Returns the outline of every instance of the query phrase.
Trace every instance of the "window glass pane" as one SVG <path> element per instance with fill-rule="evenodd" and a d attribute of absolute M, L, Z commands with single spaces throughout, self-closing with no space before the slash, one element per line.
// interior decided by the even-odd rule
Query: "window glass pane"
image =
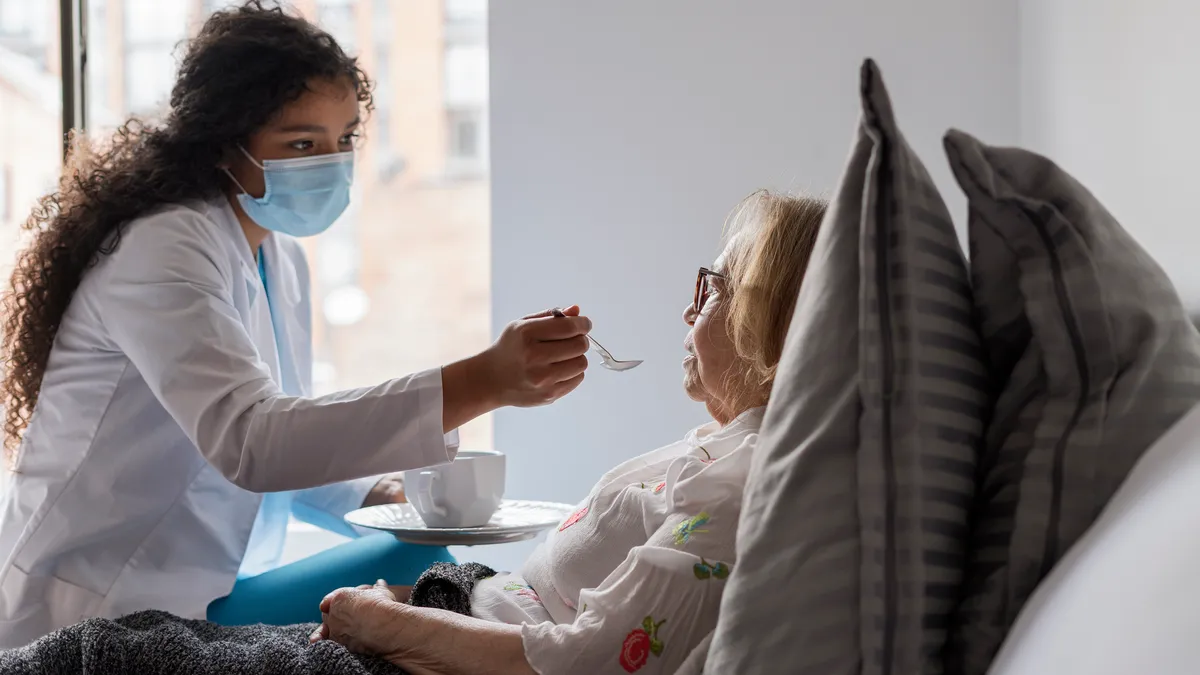
<path fill-rule="evenodd" d="M 451 144 L 450 151 L 452 156 L 459 159 L 478 159 L 482 153 L 480 145 L 482 140 L 480 127 L 481 121 L 478 114 L 458 112 L 452 115 L 451 130 Z"/>
<path fill-rule="evenodd" d="M 10 187 L 12 168 L 6 164 L 0 164 L 0 221 L 8 221 L 13 219 L 13 205 L 11 200 Z"/>
<path fill-rule="evenodd" d="M 61 78 L 57 66 L 59 59 L 57 0 L 0 0 L 0 286 L 7 289 L 16 254 L 30 238 L 20 227 L 29 217 L 39 199 L 53 190 L 61 170 L 62 144 L 61 117 Z M 0 462 L 0 475 L 8 471 L 7 462 Z M 4 493 L 6 481 L 0 481 L 0 495 Z"/>
<path fill-rule="evenodd" d="M 210 14 L 221 9 L 239 6 L 245 3 L 243 0 L 204 0 L 201 7 L 203 16 L 201 19 L 205 18 Z"/>
<path fill-rule="evenodd" d="M 343 49 L 349 53 L 357 52 L 355 45 L 358 43 L 355 22 L 355 3 L 347 0 L 319 0 L 317 7 L 317 19 L 320 25 L 335 38 Z"/>
<path fill-rule="evenodd" d="M 171 56 L 169 47 L 164 45 L 135 46 L 131 45 L 124 51 L 125 89 L 125 110 L 132 114 L 149 115 L 158 112 L 166 105 L 177 70 L 176 62 Z"/>
<path fill-rule="evenodd" d="M 445 55 L 445 97 L 448 106 L 480 106 L 486 104 L 488 93 L 488 53 L 486 45 L 480 44 L 458 45 L 447 47 Z"/>
<path fill-rule="evenodd" d="M 451 21 L 458 21 L 462 20 L 475 21 L 486 21 L 487 13 L 487 0 L 444 0 L 445 11 L 447 19 Z"/>
<path fill-rule="evenodd" d="M 62 144 L 61 125 L 61 79 L 57 68 L 59 44 L 57 28 L 57 0 L 0 0 L 0 281 L 7 286 L 17 250 L 26 237 L 21 231 L 21 224 L 27 219 L 38 200 L 53 189 L 61 169 Z"/>
<path fill-rule="evenodd" d="M 89 41 L 89 48 L 87 56 L 86 101 L 89 107 L 88 112 L 89 124 L 110 127 L 118 123 L 112 111 L 115 105 L 106 96 L 112 90 L 107 51 L 102 49 L 91 49 L 92 46 L 105 45 L 109 43 L 108 34 L 111 28 L 108 24 L 110 16 L 106 2 L 87 2 L 87 26 Z"/>
<path fill-rule="evenodd" d="M 481 350 L 490 343 L 489 184 L 487 173 L 487 91 L 486 2 L 446 2 L 446 12 L 430 11 L 424 0 L 311 0 L 293 3 L 332 34 L 348 52 L 361 55 L 361 65 L 376 82 L 375 111 L 366 123 L 364 144 L 358 154 L 352 206 L 327 233 L 304 241 L 313 272 L 314 384 L 319 393 L 377 383 L 382 379 L 444 364 Z M 131 114 L 147 115 L 164 112 L 180 54 L 174 32 L 196 29 L 212 10 L 228 5 L 231 0 L 89 0 L 89 114 L 94 134 L 107 133 Z M 462 429 L 464 446 L 491 447 L 491 418 L 483 418 Z M 159 33 L 138 20 L 172 26 Z M 147 13 L 136 19 L 127 14 L 132 7 Z"/>
<path fill-rule="evenodd" d="M 52 44 L 57 48 L 57 37 L 51 40 L 52 33 L 56 36 L 57 3 L 52 0 L 0 0 L 0 44 L 5 44 L 10 49 L 23 52 L 40 61 L 45 60 L 46 48 Z"/>
<path fill-rule="evenodd" d="M 151 42 L 164 45 L 169 49 L 176 43 L 186 37 L 189 16 L 194 3 L 183 0 L 124 0 L 125 30 L 124 38 L 127 42 L 135 44 Z M 110 4 L 118 0 L 110 0 L 105 4 Z"/>

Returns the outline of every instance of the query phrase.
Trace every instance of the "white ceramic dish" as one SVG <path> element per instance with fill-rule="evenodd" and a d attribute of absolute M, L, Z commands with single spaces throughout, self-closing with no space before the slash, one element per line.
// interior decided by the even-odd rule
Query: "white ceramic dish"
<path fill-rule="evenodd" d="M 534 501 L 503 500 L 488 524 L 479 527 L 459 528 L 429 528 L 410 504 L 391 504 L 364 508 L 348 513 L 344 518 L 351 525 L 388 532 L 401 541 L 408 543 L 436 546 L 470 546 L 509 543 L 533 538 L 543 531 L 556 526 L 570 515 L 576 507 L 568 504 Z"/>

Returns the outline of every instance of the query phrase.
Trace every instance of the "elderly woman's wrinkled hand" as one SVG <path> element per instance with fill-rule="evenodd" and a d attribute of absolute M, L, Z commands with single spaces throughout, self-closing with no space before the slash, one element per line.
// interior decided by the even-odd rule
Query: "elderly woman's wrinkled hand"
<path fill-rule="evenodd" d="M 320 606 L 323 620 L 321 626 L 309 637 L 312 642 L 327 639 L 335 641 L 358 653 L 370 654 L 388 658 L 395 655 L 404 638 L 405 624 L 403 613 L 405 605 L 398 603 L 396 597 L 382 580 L 374 586 L 361 586 L 355 589 L 345 588 L 337 590 L 325 597 Z"/>

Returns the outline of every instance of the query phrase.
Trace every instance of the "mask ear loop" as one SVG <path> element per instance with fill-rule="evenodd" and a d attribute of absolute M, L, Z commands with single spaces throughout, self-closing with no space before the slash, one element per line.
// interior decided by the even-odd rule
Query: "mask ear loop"
<path fill-rule="evenodd" d="M 259 162 L 242 146 L 238 144 L 239 149 L 245 156 L 248 159 L 257 167 L 265 171 L 265 166 Z"/>
<path fill-rule="evenodd" d="M 221 167 L 222 170 L 247 197 L 253 198 L 234 176 L 227 167 Z M 265 179 L 265 167 L 256 160 L 254 158 L 244 147 L 238 144 L 237 147 L 255 166 L 263 170 Z"/>
<path fill-rule="evenodd" d="M 220 168 L 240 190 L 244 194 L 248 197 L 250 196 L 248 192 L 240 183 L 229 170 L 229 169 L 225 167 Z"/>

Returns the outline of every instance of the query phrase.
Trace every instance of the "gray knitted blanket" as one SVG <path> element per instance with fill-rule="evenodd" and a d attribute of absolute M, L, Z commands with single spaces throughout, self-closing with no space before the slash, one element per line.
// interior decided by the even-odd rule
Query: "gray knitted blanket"
<path fill-rule="evenodd" d="M 114 620 L 91 619 L 53 633 L 26 647 L 0 653 L 0 675 L 301 675 L 318 674 L 341 675 L 404 675 L 402 670 L 382 660 L 353 654 L 338 644 L 328 641 L 310 645 L 307 638 L 316 625 L 225 627 L 203 621 L 185 620 L 163 612 L 145 611 Z"/>
<path fill-rule="evenodd" d="M 340 645 L 326 640 L 310 646 L 307 638 L 317 625 L 225 627 L 204 621 L 182 619 L 164 612 L 144 611 L 114 620 L 90 619 L 51 634 L 26 647 L 0 653 L 0 675 L 310 675 L 404 675 L 402 670 L 380 659 L 352 654 Z M 476 581 L 496 574 L 488 567 L 473 563 L 462 565 L 439 563 L 422 574 L 413 587 L 409 603 L 470 615 L 470 596 Z"/>

